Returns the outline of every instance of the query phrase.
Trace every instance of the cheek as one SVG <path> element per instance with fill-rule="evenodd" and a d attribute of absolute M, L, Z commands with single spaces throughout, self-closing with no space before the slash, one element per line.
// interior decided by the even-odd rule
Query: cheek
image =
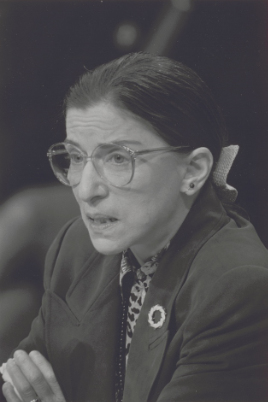
<path fill-rule="evenodd" d="M 134 177 L 131 192 L 138 197 L 140 202 L 145 206 L 152 203 L 160 204 L 172 199 L 176 200 L 180 193 L 180 188 L 184 173 L 183 166 L 178 166 L 177 162 L 172 159 L 167 161 L 157 163 L 152 166 L 146 166 L 146 169 L 140 169 Z"/>
<path fill-rule="evenodd" d="M 177 179 L 172 181 L 165 178 L 165 180 L 158 180 L 162 178 L 158 175 L 158 178 L 150 181 L 144 186 L 140 186 L 138 191 L 133 188 L 129 197 L 121 199 L 122 203 L 118 204 L 119 208 L 128 220 L 132 221 L 134 226 L 143 225 L 141 226 L 151 225 L 154 223 L 159 221 L 167 215 L 178 208 L 180 194 L 179 189 L 179 185 Z"/>

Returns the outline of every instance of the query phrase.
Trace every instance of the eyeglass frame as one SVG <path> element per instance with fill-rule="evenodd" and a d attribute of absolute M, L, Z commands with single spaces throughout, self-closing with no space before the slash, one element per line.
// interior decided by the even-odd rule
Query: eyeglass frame
<path fill-rule="evenodd" d="M 188 145 L 182 146 L 178 146 L 174 147 L 174 146 L 154 148 L 141 150 L 140 151 L 136 151 L 130 148 L 125 145 L 114 143 L 103 143 L 96 146 L 92 152 L 91 156 L 89 156 L 81 150 L 78 146 L 74 145 L 74 147 L 81 151 L 81 155 L 83 155 L 83 168 L 81 172 L 82 173 L 84 168 L 90 159 L 94 168 L 97 173 L 103 180 L 107 182 L 111 185 L 118 188 L 123 187 L 130 183 L 132 181 L 135 171 L 135 166 L 136 156 L 154 152 L 165 151 L 167 152 L 174 151 L 181 149 L 192 149 L 194 148 Z M 95 159 L 92 156 L 95 152 L 97 148 L 98 148 L 104 145 L 111 145 L 116 146 L 123 149 L 128 152 L 131 158 L 132 162 L 132 174 L 128 182 L 123 185 L 117 186 L 110 182 L 106 177 L 101 175 L 97 169 L 93 161 L 91 161 Z M 52 152 L 52 148 L 62 145 L 65 146 L 68 142 L 60 142 L 58 143 L 52 144 L 48 150 L 47 155 L 53 172 L 56 177 L 61 183 L 70 187 L 76 186 L 68 184 L 59 178 L 54 169 L 52 159 L 53 155 Z M 79 181 L 76 185 L 80 183 Z"/>

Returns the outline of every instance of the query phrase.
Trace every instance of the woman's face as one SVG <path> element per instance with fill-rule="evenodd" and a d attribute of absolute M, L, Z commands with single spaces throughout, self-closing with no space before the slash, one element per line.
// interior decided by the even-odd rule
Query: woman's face
<path fill-rule="evenodd" d="M 74 195 L 80 207 L 82 218 L 87 228 L 94 247 L 101 253 L 109 255 L 121 252 L 125 249 L 130 248 L 139 260 L 143 261 L 161 249 L 175 234 L 185 217 L 188 211 L 182 200 L 181 183 L 186 171 L 186 156 L 174 152 L 159 152 L 137 156 L 134 177 L 130 183 L 121 188 L 115 187 L 102 179 L 95 170 L 90 159 L 85 166 L 79 184 L 73 188 Z M 66 117 L 67 139 L 73 143 L 90 156 L 95 148 L 100 144 L 119 142 L 136 151 L 146 149 L 168 146 L 166 142 L 158 135 L 150 125 L 131 114 L 106 103 L 100 103 L 85 110 L 79 109 L 69 109 Z"/>

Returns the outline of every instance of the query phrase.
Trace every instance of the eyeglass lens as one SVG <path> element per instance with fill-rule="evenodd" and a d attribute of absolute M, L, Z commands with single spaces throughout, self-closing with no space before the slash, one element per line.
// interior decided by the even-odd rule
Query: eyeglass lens
<path fill-rule="evenodd" d="M 92 156 L 88 157 L 82 153 L 79 149 L 71 145 L 61 143 L 63 144 L 56 144 L 50 151 L 50 162 L 55 175 L 62 183 L 71 186 L 76 186 L 80 181 L 84 167 L 88 159 L 92 159 L 92 162 L 98 174 L 104 179 L 105 179 L 115 186 L 123 186 L 130 182 L 133 175 L 134 161 L 129 152 L 122 146 L 110 144 L 103 144 L 97 147 L 93 152 Z"/>

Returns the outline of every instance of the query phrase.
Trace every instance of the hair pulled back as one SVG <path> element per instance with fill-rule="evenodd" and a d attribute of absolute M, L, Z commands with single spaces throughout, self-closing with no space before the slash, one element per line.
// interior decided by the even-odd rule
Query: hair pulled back
<path fill-rule="evenodd" d="M 214 158 L 214 163 L 218 160 L 222 147 L 225 146 L 226 136 L 225 123 L 219 108 L 215 102 L 209 89 L 202 79 L 191 69 L 181 63 L 165 57 L 140 52 L 125 55 L 120 58 L 98 67 L 91 71 L 87 71 L 70 90 L 65 100 L 65 111 L 71 108 L 85 109 L 100 102 L 106 102 L 136 115 L 150 123 L 157 133 L 168 143 L 173 146 L 188 145 L 194 148 L 207 147 L 211 152 Z"/>

